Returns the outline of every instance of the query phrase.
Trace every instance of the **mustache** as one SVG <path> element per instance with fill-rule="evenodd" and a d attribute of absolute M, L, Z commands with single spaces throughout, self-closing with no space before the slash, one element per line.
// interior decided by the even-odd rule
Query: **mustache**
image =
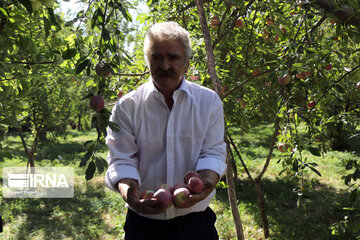
<path fill-rule="evenodd" d="M 176 76 L 175 72 L 172 70 L 163 71 L 165 70 L 160 70 L 156 72 L 155 77 L 159 78 L 164 77 L 168 77 L 175 78 Z"/>

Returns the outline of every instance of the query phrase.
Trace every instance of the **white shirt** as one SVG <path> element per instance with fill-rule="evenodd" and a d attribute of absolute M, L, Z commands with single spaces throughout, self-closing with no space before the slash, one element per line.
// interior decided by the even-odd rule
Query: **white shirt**
<path fill-rule="evenodd" d="M 224 141 L 224 123 L 222 102 L 215 92 L 202 86 L 183 80 L 181 86 L 173 94 L 174 103 L 171 112 L 166 104 L 163 96 L 155 87 L 151 79 L 135 90 L 125 95 L 114 106 L 110 120 L 117 123 L 122 129 L 118 132 L 114 132 L 109 127 L 106 142 L 109 148 L 107 159 L 109 166 L 106 174 L 105 183 L 110 189 L 115 190 L 114 186 L 121 178 L 130 178 L 138 180 L 140 193 L 148 189 L 155 191 L 162 184 L 166 183 L 172 186 L 183 181 L 185 173 L 190 170 L 197 171 L 208 169 L 212 170 L 222 176 L 226 168 L 226 145 Z M 141 215 L 155 219 L 169 219 L 192 212 L 205 210 L 215 194 L 215 189 L 207 198 L 189 208 L 179 209 L 172 207 L 160 214 L 150 215 Z"/>

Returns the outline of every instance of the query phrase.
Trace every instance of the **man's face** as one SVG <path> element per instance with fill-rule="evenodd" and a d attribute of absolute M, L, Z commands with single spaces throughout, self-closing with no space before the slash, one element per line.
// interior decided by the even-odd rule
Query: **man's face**
<path fill-rule="evenodd" d="M 163 93 L 170 93 L 176 90 L 180 85 L 183 79 L 183 77 L 188 67 L 188 62 L 185 61 L 184 47 L 181 41 L 177 40 L 153 40 L 150 44 L 149 62 L 150 68 L 150 73 L 158 90 Z"/>

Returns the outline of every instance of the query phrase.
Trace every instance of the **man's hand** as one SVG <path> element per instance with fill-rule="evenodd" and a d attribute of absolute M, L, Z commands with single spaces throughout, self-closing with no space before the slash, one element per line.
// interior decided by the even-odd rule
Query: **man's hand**
<path fill-rule="evenodd" d="M 158 200 L 154 198 L 146 199 L 140 199 L 140 195 L 138 191 L 138 184 L 136 180 L 128 178 L 125 178 L 120 180 L 117 184 L 117 186 L 118 190 L 123 198 L 129 205 L 132 208 L 137 212 L 143 214 L 158 214 L 166 210 L 167 209 L 163 209 L 156 207 L 157 201 Z"/>
<path fill-rule="evenodd" d="M 204 185 L 202 191 L 198 194 L 191 194 L 189 197 L 190 200 L 188 204 L 181 206 L 179 206 L 175 205 L 176 208 L 188 208 L 203 200 L 212 192 L 216 185 L 219 180 L 219 176 L 218 174 L 211 170 L 204 170 L 199 172 L 201 176 L 201 180 L 202 180 Z"/>

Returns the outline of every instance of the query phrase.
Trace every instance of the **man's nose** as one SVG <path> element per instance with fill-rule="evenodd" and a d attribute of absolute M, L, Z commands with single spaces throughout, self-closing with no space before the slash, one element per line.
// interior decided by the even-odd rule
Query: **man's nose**
<path fill-rule="evenodd" d="M 163 70 L 168 70 L 171 66 L 170 61 L 168 59 L 164 58 L 165 59 L 162 59 L 160 66 Z"/>

